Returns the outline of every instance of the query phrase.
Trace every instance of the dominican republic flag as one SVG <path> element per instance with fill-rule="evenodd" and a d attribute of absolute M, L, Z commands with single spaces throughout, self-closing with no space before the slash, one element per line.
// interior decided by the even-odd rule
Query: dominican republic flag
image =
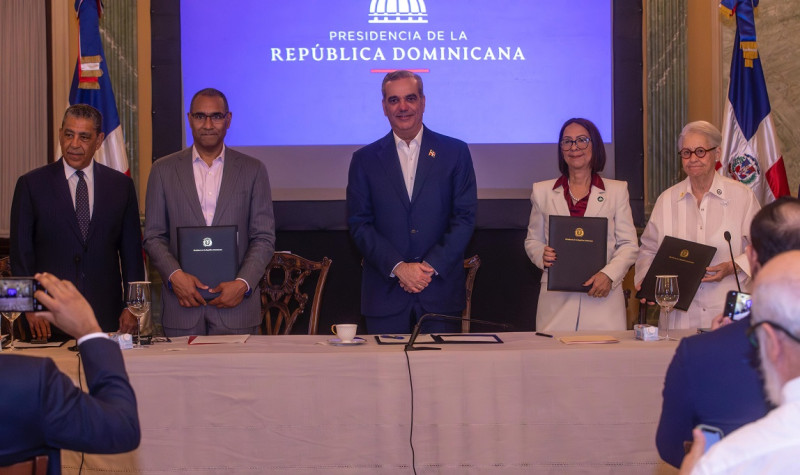
<path fill-rule="evenodd" d="M 88 104 L 99 110 L 103 115 L 102 131 L 105 135 L 104 143 L 94 156 L 95 160 L 130 176 L 123 134 L 106 62 L 99 30 L 99 21 L 103 8 L 101 0 L 75 0 L 75 8 L 79 23 L 79 37 L 80 49 L 69 97 L 70 104 Z"/>
<path fill-rule="evenodd" d="M 719 172 L 749 186 L 753 191 L 763 206 L 782 196 L 790 194 L 786 172 L 776 137 L 766 85 L 757 47 L 753 10 L 758 6 L 758 0 L 722 0 L 719 7 L 731 16 L 736 15 L 737 27 L 731 65 L 728 99 L 726 103 L 722 139 L 722 161 Z"/>

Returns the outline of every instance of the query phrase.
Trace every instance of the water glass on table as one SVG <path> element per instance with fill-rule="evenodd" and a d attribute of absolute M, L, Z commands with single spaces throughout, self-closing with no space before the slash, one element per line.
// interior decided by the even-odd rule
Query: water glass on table
<path fill-rule="evenodd" d="M 661 309 L 659 320 L 659 335 L 663 334 L 664 339 L 675 340 L 669 336 L 669 329 L 670 325 L 669 316 L 672 309 L 679 302 L 679 296 L 678 279 L 677 275 L 657 275 L 655 286 L 655 299 Z"/>
<path fill-rule="evenodd" d="M 16 319 L 20 316 L 21 312 L 11 311 L 2 312 L 2 316 L 6 318 L 9 322 L 10 330 L 10 342 L 9 349 L 12 351 L 16 351 L 19 349 L 14 346 L 14 324 Z"/>
<path fill-rule="evenodd" d="M 137 338 L 134 348 L 139 349 L 144 348 L 141 344 L 141 319 L 149 310 L 151 306 L 151 294 L 149 281 L 128 282 L 126 298 L 127 309 L 136 317 L 137 323 Z"/>

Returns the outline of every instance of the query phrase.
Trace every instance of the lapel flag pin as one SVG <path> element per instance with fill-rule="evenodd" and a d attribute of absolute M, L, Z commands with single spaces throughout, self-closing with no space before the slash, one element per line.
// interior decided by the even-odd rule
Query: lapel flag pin
<path fill-rule="evenodd" d="M 432 149 L 430 149 L 428 155 L 429 157 L 434 158 L 435 158 L 436 154 L 434 150 Z"/>

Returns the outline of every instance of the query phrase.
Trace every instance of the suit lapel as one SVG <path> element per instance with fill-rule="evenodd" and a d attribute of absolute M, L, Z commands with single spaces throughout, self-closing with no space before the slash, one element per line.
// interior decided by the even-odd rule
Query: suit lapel
<path fill-rule="evenodd" d="M 231 197 L 235 196 L 234 192 L 235 188 L 241 168 L 241 164 L 237 155 L 229 148 L 227 148 L 223 168 L 223 174 L 217 199 L 212 225 L 217 225 L 223 215 L 225 210 L 230 203 Z"/>
<path fill-rule="evenodd" d="M 415 180 L 412 195 L 412 203 L 416 200 L 420 193 L 425 181 L 433 168 L 436 158 L 436 147 L 437 141 L 434 133 L 428 129 L 424 128 L 420 147 Z"/>
<path fill-rule="evenodd" d="M 199 221 L 200 225 L 206 225 L 200 204 L 194 179 L 193 166 L 192 148 L 188 148 L 185 154 L 179 160 L 176 171 L 178 183 L 186 197 L 186 201 L 195 217 L 195 220 Z"/>
<path fill-rule="evenodd" d="M 52 184 L 51 188 L 54 194 L 53 206 L 56 210 L 56 215 L 62 216 L 65 222 L 75 235 L 79 242 L 83 240 L 78 223 L 71 192 L 66 178 L 64 168 L 63 157 L 50 166 Z"/>
<path fill-rule="evenodd" d="M 555 212 L 550 214 L 564 216 L 570 216 L 570 212 L 564 196 L 564 187 L 558 187 L 550 191 L 551 207 Z"/>
<path fill-rule="evenodd" d="M 388 179 L 404 206 L 408 209 L 410 204 L 400 164 L 393 133 L 391 131 L 382 141 L 381 148 L 378 152 L 378 158 L 388 177 Z"/>

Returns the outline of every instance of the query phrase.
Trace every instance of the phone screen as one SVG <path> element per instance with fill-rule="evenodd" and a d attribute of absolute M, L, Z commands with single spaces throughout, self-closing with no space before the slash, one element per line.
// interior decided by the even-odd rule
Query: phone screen
<path fill-rule="evenodd" d="M 38 289 L 38 283 L 32 278 L 27 278 L 0 278 L 0 312 L 18 312 L 41 311 L 42 307 L 33 296 L 34 292 Z"/>
<path fill-rule="evenodd" d="M 704 453 L 708 451 L 711 446 L 720 441 L 723 436 L 723 432 L 719 428 L 702 424 L 698 425 L 698 426 L 702 431 L 705 438 L 705 442 Z"/>
<path fill-rule="evenodd" d="M 732 320 L 737 321 L 748 316 L 752 305 L 752 302 L 750 294 L 734 291 L 730 291 L 727 296 L 724 315 L 731 318 Z"/>

